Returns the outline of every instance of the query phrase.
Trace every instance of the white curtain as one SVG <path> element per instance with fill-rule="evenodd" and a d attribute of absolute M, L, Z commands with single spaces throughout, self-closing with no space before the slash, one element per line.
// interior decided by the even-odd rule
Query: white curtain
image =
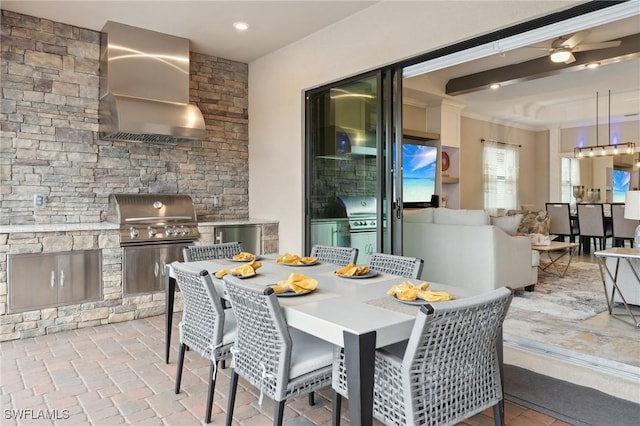
<path fill-rule="evenodd" d="M 518 203 L 519 149 L 517 145 L 501 143 L 485 140 L 483 148 L 484 203 L 485 210 L 506 209 L 518 209 Z"/>
<path fill-rule="evenodd" d="M 580 160 L 573 158 L 563 157 L 561 160 L 561 202 L 574 204 L 576 201 L 573 195 L 573 185 L 580 185 Z"/>

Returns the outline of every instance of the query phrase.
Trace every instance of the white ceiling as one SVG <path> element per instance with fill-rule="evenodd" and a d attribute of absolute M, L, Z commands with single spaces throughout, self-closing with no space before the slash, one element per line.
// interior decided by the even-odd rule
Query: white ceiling
<path fill-rule="evenodd" d="M 231 60 L 247 63 L 298 40 L 372 5 L 377 1 L 312 0 L 292 1 L 250 1 L 242 0 L 228 1 L 214 0 L 130 1 L 110 0 L 58 1 L 2 0 L 1 8 L 8 10 L 97 31 L 102 29 L 106 21 L 113 21 L 190 39 L 192 51 Z M 235 21 L 243 21 L 251 25 L 247 32 L 239 32 L 232 27 Z"/>
<path fill-rule="evenodd" d="M 98 31 L 110 20 L 190 39 L 192 51 L 248 63 L 335 23 L 372 5 L 376 1 L 191 1 L 185 0 L 163 1 L 26 1 L 2 0 L 1 8 L 4 9 Z M 419 103 L 433 102 L 434 98 L 447 98 L 464 106 L 463 114 L 470 116 L 537 129 L 594 123 L 596 92 L 600 92 L 600 116 L 607 117 L 608 90 L 612 90 L 611 103 L 612 117 L 637 120 L 640 107 L 640 58 L 603 66 L 598 69 L 567 73 L 505 86 L 496 91 L 485 90 L 453 97 L 444 96 L 444 86 L 449 79 L 485 70 L 520 62 L 546 54 L 543 49 L 523 48 L 412 78 L 405 82 L 405 97 Z M 640 32 L 640 19 L 636 17 L 593 29 L 584 43 L 593 43 Z M 237 32 L 232 25 L 235 21 L 246 21 L 251 27 L 244 33 Z"/>

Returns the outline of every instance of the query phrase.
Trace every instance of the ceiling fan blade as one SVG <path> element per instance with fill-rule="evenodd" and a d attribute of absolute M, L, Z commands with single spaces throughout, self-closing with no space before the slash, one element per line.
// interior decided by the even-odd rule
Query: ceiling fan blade
<path fill-rule="evenodd" d="M 576 60 L 574 55 L 572 53 L 569 58 L 565 62 L 564 60 L 564 64 L 570 64 Z"/>
<path fill-rule="evenodd" d="M 574 34 L 574 35 L 567 39 L 562 43 L 562 46 L 568 46 L 572 48 L 573 48 L 577 45 L 583 40 L 584 40 L 589 33 L 589 31 L 581 31 Z"/>
<path fill-rule="evenodd" d="M 571 49 L 573 52 L 577 52 L 593 50 L 615 47 L 619 47 L 621 43 L 620 39 L 615 41 L 611 41 L 598 43 L 588 44 L 579 45 Z"/>

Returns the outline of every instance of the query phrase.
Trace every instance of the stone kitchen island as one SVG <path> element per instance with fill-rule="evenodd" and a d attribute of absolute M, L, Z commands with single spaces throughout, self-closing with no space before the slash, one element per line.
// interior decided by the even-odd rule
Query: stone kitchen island
<path fill-rule="evenodd" d="M 101 222 L 95 223 L 13 225 L 0 226 L 0 341 L 19 339 L 105 324 L 164 314 L 165 304 L 165 291 L 123 296 L 122 275 L 122 250 L 120 246 L 119 225 L 115 223 Z M 278 253 L 278 223 L 274 221 L 254 219 L 221 221 L 210 220 L 206 216 L 197 224 L 200 235 L 197 245 L 213 244 L 215 229 L 222 226 L 257 225 L 261 227 L 261 253 Z M 22 269 L 22 286 L 28 285 L 30 289 L 12 288 L 9 268 L 12 261 Z M 182 310 L 182 298 L 177 294 L 174 311 Z M 17 300 L 35 303 L 31 307 Z M 38 275 L 38 269 L 44 269 L 45 274 Z M 18 259 L 34 263 L 18 263 Z M 87 263 L 88 256 L 95 261 Z"/>

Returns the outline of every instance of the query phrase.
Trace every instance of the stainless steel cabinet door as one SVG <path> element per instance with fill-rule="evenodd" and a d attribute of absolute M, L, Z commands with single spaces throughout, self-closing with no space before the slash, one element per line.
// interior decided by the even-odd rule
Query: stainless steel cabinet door
<path fill-rule="evenodd" d="M 17 312 L 35 308 L 55 306 L 58 300 L 57 278 L 58 274 L 56 253 L 39 254 L 29 254 L 9 255 L 8 271 L 9 275 L 8 286 L 10 312 Z"/>
<path fill-rule="evenodd" d="M 66 253 L 58 256 L 58 301 L 62 304 L 68 304 L 77 303 L 88 300 L 95 300 L 100 298 L 102 278 L 101 275 L 101 258 L 99 250 L 90 250 L 90 251 Z"/>
<path fill-rule="evenodd" d="M 165 286 L 164 276 L 165 272 L 165 265 L 174 261 L 183 261 L 183 248 L 190 244 L 162 244 L 158 245 L 152 245 L 125 247 L 123 250 L 123 279 L 124 295 L 153 292 L 163 290 Z"/>
<path fill-rule="evenodd" d="M 243 250 L 255 254 L 263 254 L 261 249 L 262 235 L 262 229 L 260 225 L 241 225 L 233 226 L 216 226 L 214 229 L 213 239 L 214 238 L 213 244 L 240 241 L 243 245 Z"/>
<path fill-rule="evenodd" d="M 66 305 L 100 299 L 102 292 L 101 259 L 101 250 L 85 250 L 72 252 L 21 254 L 9 256 L 9 312 L 16 312 L 47 307 Z"/>

